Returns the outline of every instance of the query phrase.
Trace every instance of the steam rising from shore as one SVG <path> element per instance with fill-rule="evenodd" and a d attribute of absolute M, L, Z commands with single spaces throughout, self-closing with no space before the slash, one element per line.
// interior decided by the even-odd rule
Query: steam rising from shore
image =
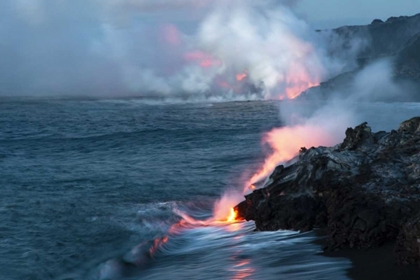
<path fill-rule="evenodd" d="M 0 81 L 3 85 L 0 94 L 9 95 L 53 94 L 99 96 L 131 96 L 194 99 L 203 100 L 289 99 L 294 98 L 309 87 L 317 85 L 324 79 L 339 72 L 354 60 L 354 56 L 334 58 L 327 54 L 332 41 L 323 33 L 314 32 L 305 22 L 294 15 L 292 8 L 295 1 L 241 1 L 237 0 L 221 1 L 161 0 L 157 1 L 141 0 L 96 0 L 60 2 L 49 0 L 7 0 L 0 4 L 0 13 L 5 23 L 0 29 L 0 36 L 8 39 L 0 47 L 0 55 L 6 58 L 1 70 Z"/>
<path fill-rule="evenodd" d="M 228 215 L 230 209 L 243 200 L 243 195 L 252 192 L 255 188 L 263 187 L 267 179 L 278 165 L 282 164 L 287 166 L 299 153 L 300 149 L 322 146 L 333 146 L 343 141 L 346 127 L 353 127 L 365 121 L 371 121 L 370 117 L 374 116 L 377 123 L 384 127 L 383 121 L 377 119 L 379 115 L 372 112 L 361 109 L 364 104 L 368 103 L 400 100 L 410 93 L 410 88 L 403 84 L 394 81 L 392 77 L 392 61 L 383 59 L 372 63 L 355 75 L 351 84 L 342 92 L 333 92 L 327 100 L 303 99 L 284 102 L 280 102 L 279 116 L 284 126 L 265 133 L 262 138 L 262 144 L 268 146 L 270 150 L 261 166 L 244 184 L 242 188 L 235 191 L 229 189 L 216 205 L 215 216 Z"/>
<path fill-rule="evenodd" d="M 332 146 L 341 142 L 345 136 L 345 128 L 354 126 L 368 120 L 366 113 L 357 109 L 364 102 L 381 102 L 401 98 L 408 89 L 392 80 L 392 62 L 387 59 L 375 61 L 357 74 L 349 88 L 342 92 L 335 92 L 325 101 L 312 101 L 284 102 L 280 104 L 280 117 L 285 126 L 281 128 L 276 128 L 264 135 L 263 142 L 271 147 L 272 153 L 267 157 L 263 166 L 246 184 L 249 186 L 269 176 L 276 166 L 283 164 L 292 159 L 297 155 L 301 147 L 309 148 L 320 146 Z"/>

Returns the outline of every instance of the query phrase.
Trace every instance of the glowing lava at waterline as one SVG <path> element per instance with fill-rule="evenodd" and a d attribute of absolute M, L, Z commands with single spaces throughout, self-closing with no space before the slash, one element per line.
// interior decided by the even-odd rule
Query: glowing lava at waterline
<path fill-rule="evenodd" d="M 244 195 L 257 189 L 256 183 L 263 181 L 268 177 L 279 164 L 284 164 L 297 156 L 302 147 L 310 148 L 323 145 L 328 146 L 336 144 L 336 139 L 332 135 L 331 128 L 311 123 L 304 124 L 288 127 L 276 128 L 268 132 L 263 135 L 262 143 L 269 145 L 271 152 L 266 158 L 263 164 L 245 184 L 242 190 L 235 193 L 229 192 L 225 193 L 219 201 L 215 205 L 215 210 L 214 217 L 218 220 L 222 220 L 228 222 L 238 222 L 238 214 L 233 208 L 244 199 Z"/>
<path fill-rule="evenodd" d="M 237 213 L 238 214 L 236 210 L 233 208 L 231 208 L 229 217 L 227 218 L 227 222 L 231 223 L 236 221 L 237 217 Z"/>

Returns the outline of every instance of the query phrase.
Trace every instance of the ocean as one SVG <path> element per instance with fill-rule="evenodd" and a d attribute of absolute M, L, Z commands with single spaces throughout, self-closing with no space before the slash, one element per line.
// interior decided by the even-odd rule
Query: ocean
<path fill-rule="evenodd" d="M 134 99 L 100 99 L 23 98 L 1 98 L 0 104 L 0 280 L 91 279 L 347 279 L 346 269 L 351 267 L 350 259 L 330 258 L 321 254 L 322 248 L 314 242 L 317 238 L 314 233 L 301 233 L 289 231 L 267 232 L 255 232 L 253 222 L 211 224 L 199 223 L 212 216 L 214 204 L 226 190 L 242 188 L 244 183 L 263 162 L 268 148 L 261 145 L 261 134 L 282 125 L 278 117 L 278 103 L 271 101 L 175 104 Z M 418 104 L 401 106 L 399 119 L 393 113 L 393 123 L 387 122 L 388 127 L 403 120 L 403 116 L 418 113 Z M 390 113 L 386 103 L 382 114 L 372 113 L 372 119 L 378 123 Z"/>

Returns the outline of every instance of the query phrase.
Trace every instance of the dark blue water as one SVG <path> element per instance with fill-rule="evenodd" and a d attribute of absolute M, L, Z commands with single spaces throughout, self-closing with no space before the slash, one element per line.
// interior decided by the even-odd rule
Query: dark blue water
<path fill-rule="evenodd" d="M 227 188 L 239 188 L 265 158 L 260 143 L 261 133 L 279 125 L 277 104 L 270 102 L 240 102 L 205 104 L 150 104 L 137 100 L 102 100 L 26 99 L 0 99 L 0 279 L 69 279 L 287 279 L 343 279 L 350 262 L 343 259 L 331 259 L 318 255 L 322 248 L 311 243 L 314 235 L 289 232 L 262 233 L 253 231 L 253 222 L 228 225 L 182 225 L 174 231 L 172 226 L 183 220 L 178 213 L 185 213 L 197 219 L 205 219 L 211 216 L 213 204 Z M 168 237 L 151 256 L 146 254 L 154 239 Z"/>

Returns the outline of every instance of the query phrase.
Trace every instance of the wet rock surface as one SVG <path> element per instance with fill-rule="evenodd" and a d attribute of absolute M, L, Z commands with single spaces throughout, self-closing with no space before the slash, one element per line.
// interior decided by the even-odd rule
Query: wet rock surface
<path fill-rule="evenodd" d="M 420 116 L 402 123 L 398 129 L 390 132 L 380 132 L 372 133 L 370 127 L 365 123 L 346 130 L 346 137 L 342 143 L 333 147 L 302 148 L 296 162 L 287 167 L 279 165 L 270 177 L 264 188 L 256 190 L 245 197 L 245 200 L 236 207 L 240 217 L 255 221 L 257 230 L 267 231 L 285 229 L 308 231 L 318 227 L 324 229 L 328 235 L 327 250 L 336 250 L 346 248 L 370 248 L 380 246 L 390 241 L 398 241 L 395 250 L 398 262 L 402 264 L 420 263 Z"/>

